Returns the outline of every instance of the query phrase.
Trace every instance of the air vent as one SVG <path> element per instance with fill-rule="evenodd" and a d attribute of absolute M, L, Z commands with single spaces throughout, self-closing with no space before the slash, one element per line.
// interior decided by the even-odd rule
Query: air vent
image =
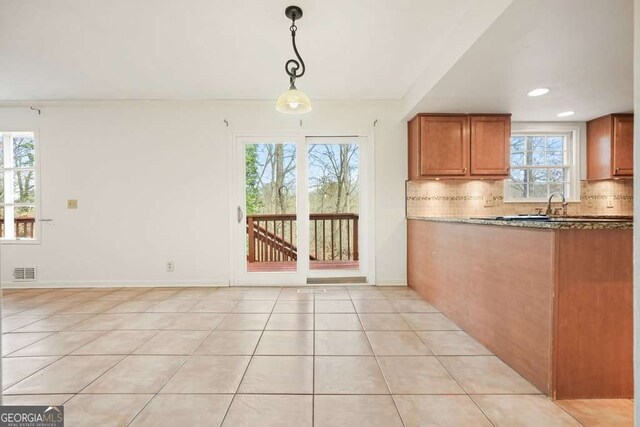
<path fill-rule="evenodd" d="M 14 281 L 19 282 L 23 282 L 36 281 L 37 275 L 35 267 L 15 267 L 13 273 L 13 277 Z"/>

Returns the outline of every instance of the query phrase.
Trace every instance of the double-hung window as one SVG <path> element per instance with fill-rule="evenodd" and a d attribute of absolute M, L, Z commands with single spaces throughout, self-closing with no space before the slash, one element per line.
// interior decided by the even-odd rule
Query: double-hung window
<path fill-rule="evenodd" d="M 511 137 L 510 144 L 510 179 L 505 181 L 505 202 L 533 202 L 546 201 L 552 193 L 563 193 L 567 200 L 575 200 L 579 198 L 579 177 L 576 152 L 576 132 L 570 131 L 537 131 L 533 132 L 514 132 Z"/>
<path fill-rule="evenodd" d="M 2 144 L 0 151 L 0 237 L 5 241 L 22 240 L 37 240 L 37 205 L 36 139 L 34 132 L 0 132 L 0 140 Z"/>

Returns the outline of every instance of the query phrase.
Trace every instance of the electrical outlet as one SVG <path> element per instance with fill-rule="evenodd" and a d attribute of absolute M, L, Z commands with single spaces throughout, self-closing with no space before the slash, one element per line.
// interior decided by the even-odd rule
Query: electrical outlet
<path fill-rule="evenodd" d="M 172 261 L 167 261 L 166 264 L 166 272 L 173 272 L 174 270 L 174 262 Z"/>
<path fill-rule="evenodd" d="M 614 200 L 613 196 L 608 196 L 607 199 L 607 208 L 614 208 Z"/>
<path fill-rule="evenodd" d="M 78 207 L 78 201 L 75 199 L 71 199 L 67 200 L 67 208 L 70 209 L 77 209 Z"/>

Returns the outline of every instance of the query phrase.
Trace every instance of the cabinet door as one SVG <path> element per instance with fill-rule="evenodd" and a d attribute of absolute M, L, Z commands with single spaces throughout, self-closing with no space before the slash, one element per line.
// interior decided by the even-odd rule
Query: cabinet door
<path fill-rule="evenodd" d="M 420 116 L 420 175 L 424 177 L 445 176 L 464 176 L 468 174 L 469 143 L 469 132 L 468 117 L 464 115 L 453 115 L 449 116 Z"/>
<path fill-rule="evenodd" d="M 613 121 L 613 176 L 629 176 L 633 175 L 633 116 L 614 116 Z"/>
<path fill-rule="evenodd" d="M 408 180 L 420 179 L 420 117 L 416 117 L 408 122 Z"/>
<path fill-rule="evenodd" d="M 470 135 L 471 175 L 478 175 L 505 176 L 509 175 L 510 159 L 510 136 L 511 132 L 510 119 L 510 115 L 488 116 L 474 115 L 470 117 Z"/>
<path fill-rule="evenodd" d="M 612 127 L 613 120 L 611 116 L 605 116 L 591 120 L 587 122 L 587 180 L 596 180 L 611 179 L 613 170 L 612 162 L 613 156 Z"/>

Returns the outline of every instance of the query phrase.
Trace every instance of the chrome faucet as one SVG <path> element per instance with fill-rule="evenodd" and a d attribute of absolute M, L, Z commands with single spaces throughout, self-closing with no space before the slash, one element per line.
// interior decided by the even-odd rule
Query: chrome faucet
<path fill-rule="evenodd" d="M 551 194 L 548 200 L 548 203 L 546 211 L 546 215 L 548 216 L 552 214 L 551 203 L 554 196 L 560 196 L 562 199 L 562 205 L 563 215 L 567 216 L 567 212 L 568 204 L 563 193 L 559 193 L 557 192 Z"/>

